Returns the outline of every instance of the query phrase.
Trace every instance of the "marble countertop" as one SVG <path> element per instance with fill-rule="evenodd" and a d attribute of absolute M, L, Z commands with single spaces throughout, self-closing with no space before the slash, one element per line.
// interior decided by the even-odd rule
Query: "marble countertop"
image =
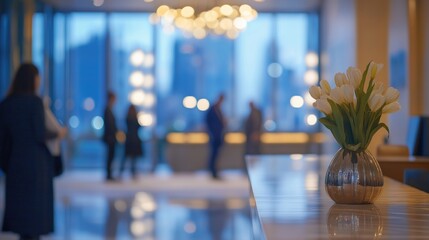
<path fill-rule="evenodd" d="M 331 157 L 312 155 L 263 155 L 259 156 L 248 156 L 246 160 L 251 188 L 251 202 L 255 239 L 275 239 L 427 239 L 429 235 L 429 194 L 403 184 L 386 177 L 382 193 L 374 204 L 360 205 L 343 205 L 335 204 L 326 193 L 324 187 L 324 176 Z"/>

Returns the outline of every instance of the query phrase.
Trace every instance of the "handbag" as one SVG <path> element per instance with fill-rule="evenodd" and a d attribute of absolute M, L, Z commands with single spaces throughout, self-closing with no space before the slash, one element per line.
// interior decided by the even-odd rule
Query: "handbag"
<path fill-rule="evenodd" d="M 63 163 L 62 156 L 61 154 L 57 156 L 53 156 L 54 166 L 54 177 L 58 177 L 58 176 L 62 175 L 63 171 L 64 173 L 64 168 Z"/>

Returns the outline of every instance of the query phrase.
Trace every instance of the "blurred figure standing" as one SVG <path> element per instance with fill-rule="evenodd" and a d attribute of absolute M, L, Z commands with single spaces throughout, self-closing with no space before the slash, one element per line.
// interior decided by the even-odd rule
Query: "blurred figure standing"
<path fill-rule="evenodd" d="M 143 156 L 142 142 L 138 135 L 138 131 L 141 125 L 138 123 L 137 112 L 135 105 L 130 105 L 127 112 L 126 120 L 127 128 L 125 144 L 125 152 L 123 160 L 121 164 L 120 172 L 121 176 L 125 168 L 125 164 L 129 158 L 131 166 L 130 167 L 132 176 L 135 180 L 136 176 L 136 164 L 137 158 Z"/>
<path fill-rule="evenodd" d="M 250 112 L 245 123 L 245 131 L 246 139 L 245 150 L 245 154 L 260 154 L 260 144 L 261 146 L 260 140 L 262 125 L 262 115 L 261 111 L 257 108 L 253 101 L 249 101 Z"/>
<path fill-rule="evenodd" d="M 36 93 L 40 85 L 40 79 L 38 69 L 32 63 L 24 63 L 19 68 L 15 75 L 7 96 L 0 104 L 0 156 L 1 166 L 6 175 L 5 188 L 5 202 L 3 224 L 3 231 L 9 231 L 19 234 L 21 239 L 40 239 L 41 235 L 52 233 L 54 229 L 54 218 L 53 159 L 46 145 L 46 140 L 58 137 L 62 138 L 65 132 L 61 131 L 57 134 L 46 131 L 43 100 Z"/>
<path fill-rule="evenodd" d="M 208 163 L 208 168 L 211 174 L 214 179 L 218 179 L 219 178 L 217 170 L 217 160 L 219 153 L 220 147 L 223 145 L 224 139 L 225 119 L 224 119 L 221 107 L 224 100 L 224 96 L 222 93 L 218 98 L 214 105 L 210 107 L 207 113 L 205 121 L 206 121 L 206 125 L 210 140 L 210 153 Z"/>
<path fill-rule="evenodd" d="M 116 139 L 117 127 L 115 117 L 113 113 L 112 109 L 116 101 L 116 97 L 114 93 L 109 91 L 107 95 L 107 105 L 104 112 L 104 129 L 103 140 L 105 143 L 107 148 L 106 161 L 105 169 L 106 173 L 106 180 L 111 181 L 109 180 L 114 180 L 112 174 L 112 165 L 115 154 L 115 148 L 117 140 Z"/>

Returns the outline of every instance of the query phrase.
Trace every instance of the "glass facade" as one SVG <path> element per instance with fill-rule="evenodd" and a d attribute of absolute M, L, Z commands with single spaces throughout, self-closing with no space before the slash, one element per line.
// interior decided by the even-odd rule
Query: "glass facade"
<path fill-rule="evenodd" d="M 308 66 L 305 59 L 309 54 L 318 58 L 318 28 L 317 15 L 306 13 L 286 14 L 260 14 L 236 40 L 211 35 L 201 40 L 187 38 L 179 33 L 168 33 L 158 28 L 157 57 L 157 75 L 159 103 L 158 108 L 164 110 L 157 112 L 159 129 L 177 131 L 201 131 L 204 126 L 203 120 L 204 112 L 195 107 L 189 109 L 183 106 L 182 102 L 187 95 L 193 97 L 197 100 L 207 99 L 212 103 L 221 92 L 226 93 L 226 101 L 224 109 L 230 131 L 241 131 L 243 121 L 248 113 L 248 102 L 252 100 L 258 104 L 264 112 L 265 125 L 266 131 L 317 131 L 317 126 L 311 127 L 314 123 L 307 120 L 308 116 L 315 113 L 311 106 L 311 100 L 307 91 L 309 85 L 316 84 L 318 80 L 318 63 Z"/>
<path fill-rule="evenodd" d="M 10 17 L 7 11 L 7 1 L 1 1 L 0 4 L 0 96 L 4 96 L 8 88 L 9 83 L 10 79 L 10 58 L 9 60 L 10 52 L 9 25 L 10 21 Z"/>
<path fill-rule="evenodd" d="M 194 39 L 173 28 L 167 31 L 160 26 L 150 24 L 150 13 L 102 13 L 80 12 L 69 13 L 55 12 L 53 16 L 53 70 L 50 79 L 49 94 L 52 100 L 52 108 L 57 117 L 70 129 L 67 151 L 72 161 L 72 166 L 94 166 L 83 159 L 92 158 L 101 159 L 95 166 L 102 166 L 104 150 L 100 139 L 103 129 L 102 115 L 106 102 L 106 93 L 109 89 L 117 94 L 117 100 L 114 110 L 120 130 L 125 131 L 125 114 L 130 102 L 138 106 L 140 123 L 143 127 L 139 135 L 145 142 L 150 158 L 153 140 L 162 139 L 170 132 L 195 132 L 204 131 L 204 115 L 209 103 L 213 103 L 219 94 L 223 93 L 227 96 L 223 108 L 228 125 L 228 131 L 242 131 L 244 121 L 249 111 L 248 102 L 253 101 L 262 109 L 265 132 L 317 132 L 316 117 L 307 90 L 309 85 L 317 84 L 319 71 L 319 16 L 315 13 L 262 13 L 234 40 L 221 36 L 209 35 L 203 39 Z M 45 52 L 44 29 L 48 20 L 42 12 L 33 16 L 33 60 L 41 70 L 43 76 Z M 8 73 L 3 68 L 7 53 L 8 40 L 1 34 L 0 39 L 2 70 L 0 74 L 0 89 L 3 95 Z M 1 12 L 0 31 L 7 31 L 7 15 Z M 191 98 L 195 104 L 186 105 L 186 100 Z"/>
<path fill-rule="evenodd" d="M 45 70 L 44 65 L 44 52 L 45 48 L 44 43 L 44 14 L 40 13 L 35 13 L 33 16 L 33 20 L 32 24 L 33 28 L 32 33 L 32 60 L 39 70 L 39 72 L 41 79 L 46 79 L 46 77 L 44 71 Z M 44 87 L 43 83 L 46 81 L 41 81 L 41 85 L 42 95 L 44 94 L 43 91 Z"/>

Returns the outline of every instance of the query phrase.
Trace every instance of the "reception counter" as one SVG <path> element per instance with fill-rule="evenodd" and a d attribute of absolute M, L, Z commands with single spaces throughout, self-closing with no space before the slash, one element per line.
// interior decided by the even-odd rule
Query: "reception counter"
<path fill-rule="evenodd" d="M 324 177 L 330 158 L 313 155 L 262 155 L 260 156 L 247 156 L 246 161 L 251 189 L 251 199 L 253 227 L 255 239 L 265 239 L 269 240 L 284 239 L 427 239 L 429 235 L 429 194 L 423 192 L 386 177 L 382 193 L 374 204 L 360 205 L 343 205 L 335 204 L 324 191 Z"/>
<path fill-rule="evenodd" d="M 183 133 L 173 132 L 166 135 L 165 157 L 172 170 L 176 172 L 189 172 L 207 169 L 207 161 L 210 151 L 208 142 L 210 137 L 204 132 L 191 132 Z M 274 133 L 266 132 L 261 135 L 261 154 L 287 154 L 310 153 L 316 154 L 321 151 L 321 147 L 325 140 L 325 135 L 321 133 L 287 132 L 278 132 Z M 224 138 L 225 142 L 220 150 L 217 162 L 217 167 L 219 170 L 230 169 L 244 169 L 245 134 L 239 132 L 227 132 Z"/>

